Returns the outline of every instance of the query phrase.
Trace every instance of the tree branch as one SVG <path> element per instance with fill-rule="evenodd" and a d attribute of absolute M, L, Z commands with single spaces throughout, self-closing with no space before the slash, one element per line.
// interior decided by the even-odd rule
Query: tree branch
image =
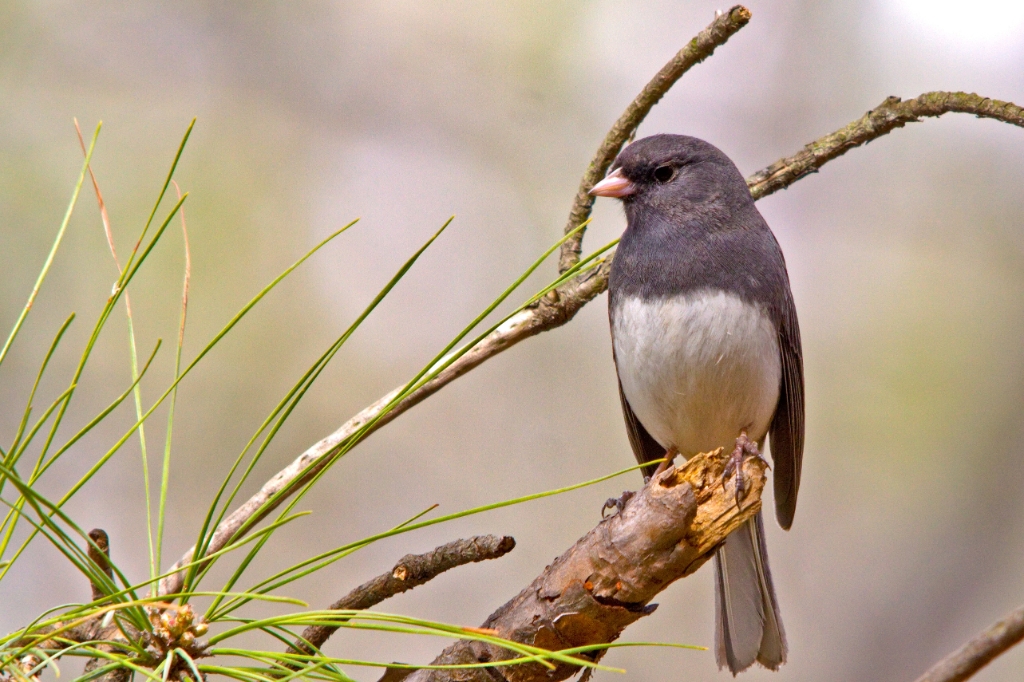
<path fill-rule="evenodd" d="M 994 659 L 1024 639 L 1024 605 L 975 637 L 961 648 L 938 663 L 915 682 L 962 682 L 968 679 Z"/>
<path fill-rule="evenodd" d="M 332 610 L 365 610 L 391 597 L 419 586 L 448 570 L 465 564 L 499 558 L 515 548 L 515 539 L 509 536 L 502 537 L 487 535 L 458 540 L 440 546 L 428 553 L 417 555 L 409 554 L 402 558 L 392 570 L 379 576 L 356 588 L 329 607 Z M 313 654 L 315 649 L 319 649 L 339 627 L 318 625 L 306 628 L 301 639 L 292 645 L 288 653 Z"/>
<path fill-rule="evenodd" d="M 797 154 L 780 160 L 749 177 L 747 181 L 754 199 L 759 199 L 785 188 L 806 175 L 815 172 L 827 162 L 896 129 L 925 117 L 937 117 L 949 112 L 971 113 L 980 118 L 991 118 L 1024 128 L 1024 109 L 1012 103 L 986 98 L 973 93 L 936 91 L 923 94 L 913 99 L 903 101 L 892 95 L 859 119 L 842 128 L 807 145 Z"/>
<path fill-rule="evenodd" d="M 263 519 L 291 494 L 333 461 L 341 445 L 363 427 L 375 420 L 365 437 L 480 364 L 523 340 L 566 324 L 586 304 L 606 290 L 613 254 L 599 260 L 599 265 L 567 283 L 541 300 L 536 306 L 520 312 L 428 382 L 396 404 L 384 415 L 384 408 L 404 389 L 400 386 L 366 408 L 335 431 L 311 447 L 271 479 L 255 494 L 218 525 L 207 548 L 208 554 L 220 550 L 240 532 Z M 784 188 L 848 151 L 912 122 L 950 112 L 970 113 L 1024 127 L 1024 110 L 1015 104 L 964 93 L 932 92 L 904 102 L 892 96 L 860 119 L 835 132 L 809 144 L 797 154 L 782 159 L 746 179 L 753 195 L 757 200 Z M 180 570 L 161 581 L 159 593 L 163 595 L 179 592 L 185 576 Z M 179 568 L 192 561 L 194 546 L 171 569 Z"/>
<path fill-rule="evenodd" d="M 614 642 L 628 625 L 655 611 L 648 602 L 674 581 L 692 574 L 709 559 L 728 534 L 750 518 L 761 508 L 760 496 L 766 480 L 764 460 L 749 457 L 743 464 L 746 492 L 739 507 L 735 492 L 735 476 L 723 481 L 723 473 L 730 456 L 722 449 L 690 458 L 680 469 L 670 468 L 628 499 L 621 513 L 604 520 L 543 571 L 533 583 L 489 617 L 482 626 L 509 640 L 550 650 Z M 579 672 L 579 666 L 559 662 L 553 671 L 537 663 L 453 670 L 420 669 L 405 679 L 410 682 L 557 682 Z M 447 648 L 431 665 L 479 664 L 512 660 L 518 655 L 502 647 L 479 641 L 459 641 Z M 598 662 L 604 651 L 577 654 L 581 662 Z"/>
<path fill-rule="evenodd" d="M 589 194 L 594 185 L 603 178 L 614 159 L 653 107 L 688 70 L 712 55 L 715 49 L 724 43 L 750 21 L 751 13 L 745 7 L 737 5 L 727 12 L 718 14 L 712 23 L 695 37 L 668 62 L 643 89 L 611 128 L 595 154 L 582 178 L 572 206 L 564 233 L 568 234 L 579 227 L 589 217 L 595 198 Z M 560 249 L 559 271 L 563 273 L 579 262 L 585 228 L 566 241 Z"/>
<path fill-rule="evenodd" d="M 646 604 L 674 580 L 691 575 L 709 558 L 725 537 L 760 508 L 760 495 L 765 483 L 763 460 L 752 459 L 744 463 L 744 475 L 751 484 L 740 508 L 735 505 L 734 480 L 721 485 L 726 456 L 721 449 L 692 458 L 680 469 L 671 469 L 629 499 L 622 514 L 603 521 L 557 560 L 528 587 L 490 616 L 482 626 L 516 642 L 556 650 L 614 641 L 628 625 L 655 610 Z M 1024 639 L 1024 605 L 998 621 L 929 669 L 915 682 L 965 682 L 986 665 Z M 389 669 L 380 682 L 549 682 L 570 678 L 580 668 L 562 663 L 553 671 L 536 664 L 465 670 Z M 454 665 L 503 661 L 515 658 L 508 650 L 480 642 L 460 641 L 444 650 L 430 665 Z M 596 663 L 600 654 L 587 659 Z"/>

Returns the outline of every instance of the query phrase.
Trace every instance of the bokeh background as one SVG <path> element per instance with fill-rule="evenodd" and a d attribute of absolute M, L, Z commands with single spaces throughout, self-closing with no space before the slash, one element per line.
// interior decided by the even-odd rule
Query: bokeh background
<path fill-rule="evenodd" d="M 93 161 L 123 257 L 142 226 L 187 123 L 199 117 L 177 177 L 188 198 L 193 274 L 185 357 L 189 360 L 246 300 L 314 243 L 355 217 L 363 220 L 279 286 L 183 383 L 178 401 L 165 566 L 190 545 L 221 476 L 264 416 L 418 245 L 454 213 L 452 226 L 343 350 L 272 446 L 246 493 L 368 403 L 408 378 L 559 235 L 580 175 L 606 130 L 647 79 L 724 5 L 703 2 L 599 2 L 96 3 L 3 2 L 0 13 L 0 329 L 13 325 L 56 232 L 82 161 L 71 120 L 105 125 Z M 769 524 L 769 543 L 791 654 L 781 673 L 746 672 L 749 680 L 909 680 L 1024 599 L 1024 192 L 1024 130 L 953 114 L 898 130 L 759 204 L 786 254 L 803 332 L 807 385 L 807 447 L 800 507 L 791 533 Z M 567 325 L 498 356 L 392 424 L 340 461 L 299 507 L 315 513 L 278 535 L 250 578 L 390 526 L 437 502 L 444 513 L 574 483 L 632 464 L 620 417 L 602 296 Z M 645 122 L 639 133 L 682 132 L 712 140 L 748 174 L 864 113 L 889 95 L 910 97 L 931 89 L 962 89 L 1024 104 L 1024 8 L 1012 0 L 845 2 L 751 0 L 752 23 L 677 85 Z M 596 522 L 604 499 L 640 482 L 637 474 L 596 487 L 444 525 L 373 545 L 288 591 L 321 607 L 406 554 L 477 532 L 512 534 L 519 547 L 503 560 L 459 569 L 380 608 L 459 624 L 476 625 Z M 0 437 L 8 444 L 45 348 L 64 317 L 79 313 L 36 401 L 44 406 L 64 388 L 116 275 L 91 191 L 86 185 L 53 270 L 21 336 L 0 371 Z M 147 573 L 139 441 L 132 439 L 68 507 L 83 526 L 108 530 L 116 560 L 137 580 Z M 180 233 L 172 233 L 131 288 L 141 353 L 166 342 L 142 394 L 152 401 L 170 381 L 183 260 Z M 50 606 L 87 599 L 89 586 L 54 550 L 37 542 L 0 586 L 0 630 L 8 632 Z M 627 631 L 628 639 L 712 644 L 712 575 L 706 569 L 662 593 L 658 612 Z M 103 334 L 66 421 L 68 437 L 131 381 L 123 306 Z M 605 658 L 639 680 L 723 679 L 710 652 L 619 648 Z M 437 639 L 340 632 L 326 650 L 339 655 L 425 663 L 445 644 Z M 128 402 L 44 479 L 44 492 L 59 496 L 132 423 Z M 601 201 L 587 242 L 591 249 L 617 236 L 625 222 L 615 202 Z M 1017 648 L 979 675 L 986 682 L 1020 680 L 1024 648 Z M 165 412 L 149 428 L 150 451 L 160 452 Z M 377 679 L 374 670 L 353 669 L 358 680 Z M 526 289 L 554 275 L 553 262 Z"/>

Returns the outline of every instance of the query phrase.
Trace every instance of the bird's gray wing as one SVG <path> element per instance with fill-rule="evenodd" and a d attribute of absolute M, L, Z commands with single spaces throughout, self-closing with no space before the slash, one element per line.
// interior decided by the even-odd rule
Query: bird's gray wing
<path fill-rule="evenodd" d="M 665 458 L 666 450 L 650 435 L 636 416 L 625 397 L 620 380 L 619 385 L 619 394 L 626 426 L 627 435 L 632 449 L 637 461 L 641 464 Z M 654 463 L 642 469 L 645 479 L 651 476 L 657 468 L 658 464 Z"/>
<path fill-rule="evenodd" d="M 782 373 L 779 402 L 770 427 L 770 441 L 772 458 L 774 463 L 774 486 L 777 520 L 784 529 L 789 529 L 794 517 L 800 480 L 804 441 L 805 418 L 804 409 L 804 384 L 801 341 L 794 301 L 790 290 L 787 285 L 779 322 L 779 343 Z"/>

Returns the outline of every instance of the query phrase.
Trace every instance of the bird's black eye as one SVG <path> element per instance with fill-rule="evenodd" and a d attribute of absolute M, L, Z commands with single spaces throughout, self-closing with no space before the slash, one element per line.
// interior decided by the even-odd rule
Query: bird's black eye
<path fill-rule="evenodd" d="M 676 173 L 675 168 L 668 164 L 657 167 L 654 171 L 654 178 L 661 183 L 666 183 L 673 179 Z"/>

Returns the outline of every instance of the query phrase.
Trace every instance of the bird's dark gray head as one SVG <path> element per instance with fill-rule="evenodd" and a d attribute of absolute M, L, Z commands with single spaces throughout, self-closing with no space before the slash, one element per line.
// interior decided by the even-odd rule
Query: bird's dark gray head
<path fill-rule="evenodd" d="M 621 198 L 629 214 L 634 205 L 641 205 L 646 209 L 661 210 L 669 213 L 723 209 L 727 212 L 752 202 L 744 178 L 730 159 L 716 147 L 700 139 L 681 135 L 659 134 L 635 141 L 622 151 L 614 163 L 608 176 L 591 190 L 591 194 Z"/>

